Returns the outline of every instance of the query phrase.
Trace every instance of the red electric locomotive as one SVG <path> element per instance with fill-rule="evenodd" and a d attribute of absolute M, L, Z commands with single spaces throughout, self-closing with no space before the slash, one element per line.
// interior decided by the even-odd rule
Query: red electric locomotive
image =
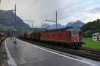
<path fill-rule="evenodd" d="M 44 41 L 51 42 L 59 44 L 73 48 L 80 48 L 81 47 L 83 43 L 82 39 L 81 30 L 79 29 L 73 29 L 70 27 L 62 29 L 49 30 L 41 32 L 40 39 L 40 40 Z"/>
<path fill-rule="evenodd" d="M 26 33 L 19 35 L 23 38 L 25 38 L 38 41 L 49 42 L 49 43 L 61 45 L 73 48 L 78 48 L 82 47 L 83 42 L 82 39 L 81 30 L 79 29 L 72 29 L 72 27 L 67 27 L 69 28 L 58 29 L 52 30 L 48 30 L 41 32 L 37 32 L 39 33 L 33 32 Z"/>

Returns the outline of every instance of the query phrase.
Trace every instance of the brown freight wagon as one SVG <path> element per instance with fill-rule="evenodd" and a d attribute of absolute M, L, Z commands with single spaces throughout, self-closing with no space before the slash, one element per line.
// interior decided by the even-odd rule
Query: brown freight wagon
<path fill-rule="evenodd" d="M 32 37 L 34 33 L 35 32 L 30 32 L 28 33 L 27 34 L 27 39 L 32 39 Z"/>
<path fill-rule="evenodd" d="M 38 32 L 39 33 L 35 33 L 32 35 L 32 39 L 38 41 L 40 41 L 40 33 Z"/>
<path fill-rule="evenodd" d="M 24 33 L 23 33 L 19 35 L 21 38 L 24 38 Z"/>
<path fill-rule="evenodd" d="M 27 38 L 27 33 L 24 33 L 23 37 L 26 38 Z"/>

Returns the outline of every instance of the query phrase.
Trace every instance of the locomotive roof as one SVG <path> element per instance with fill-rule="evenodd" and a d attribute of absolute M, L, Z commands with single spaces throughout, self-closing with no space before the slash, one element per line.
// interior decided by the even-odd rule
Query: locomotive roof
<path fill-rule="evenodd" d="M 46 30 L 42 32 L 53 32 L 60 31 L 64 31 L 70 29 L 72 29 L 72 27 L 65 27 L 67 28 L 56 29 L 50 30 Z"/>
<path fill-rule="evenodd" d="M 29 32 L 26 34 L 32 34 L 34 32 Z"/>
<path fill-rule="evenodd" d="M 68 27 L 66 28 L 56 29 L 43 31 L 44 32 L 53 32 L 64 31 L 72 31 L 76 30 L 81 31 L 80 29 L 72 29 L 72 27 Z"/>
<path fill-rule="evenodd" d="M 77 31 L 75 30 L 82 31 L 80 29 L 67 29 L 71 31 Z"/>

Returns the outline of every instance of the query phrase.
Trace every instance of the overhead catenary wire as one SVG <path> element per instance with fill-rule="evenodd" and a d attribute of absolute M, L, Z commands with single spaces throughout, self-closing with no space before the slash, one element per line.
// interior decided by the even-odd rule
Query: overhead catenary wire
<path fill-rule="evenodd" d="M 59 19 L 61 19 L 61 20 L 67 17 L 70 17 L 75 15 L 80 14 L 85 11 L 87 11 L 85 12 L 91 11 L 95 9 L 99 9 L 99 6 L 98 8 L 94 8 L 89 10 L 83 10 L 82 12 L 78 12 L 74 14 L 68 16 L 66 13 L 67 16 L 65 16 Z M 100 2 L 96 2 L 96 3 L 88 5 L 88 7 L 90 7 L 95 5 L 96 4 L 100 3 Z M 87 7 L 87 6 L 83 7 L 82 9 Z M 64 13 L 64 15 L 65 15 L 65 14 Z"/>
<path fill-rule="evenodd" d="M 81 12 L 78 13 L 67 16 L 64 17 L 59 20 L 61 20 L 65 18 L 68 18 L 74 16 L 78 14 L 79 14 L 83 13 Z M 90 11 L 94 10 L 96 8 L 94 8 L 90 10 L 83 10 L 87 12 Z"/>
<path fill-rule="evenodd" d="M 74 14 L 68 16 L 68 13 L 67 15 L 66 13 L 67 16 L 65 16 L 62 18 L 60 17 L 61 20 L 67 17 L 69 17 L 79 14 L 79 12 L 82 13 L 84 11 L 91 11 L 93 9 L 89 10 L 82 10 L 82 12 L 80 11 Z M 95 6 L 95 4 L 96 4 L 100 3 L 100 2 L 96 2 L 92 4 L 91 4 L 81 8 L 80 9 L 86 8 L 88 6 L 88 7 Z M 95 9 L 96 9 L 96 8 L 95 7 Z M 64 14 L 64 15 L 65 15 L 66 14 Z M 58 19 L 59 19 L 59 18 L 58 17 Z"/>
<path fill-rule="evenodd" d="M 58 12 L 62 12 L 61 11 L 69 8 L 76 5 L 81 3 L 87 0 L 83 0 L 81 1 L 80 1 L 74 4 L 68 6 L 64 8 L 58 10 Z M 61 20 L 61 17 L 57 18 L 59 19 L 60 18 Z"/>
<path fill-rule="evenodd" d="M 79 2 L 72 5 L 67 8 L 69 8 L 76 5 L 81 3 L 82 2 L 87 0 L 83 0 Z M 86 8 L 88 6 L 92 6 L 97 4 L 100 3 L 100 2 L 96 2 L 93 4 L 91 4 L 84 7 L 82 8 Z M 79 14 L 80 14 L 85 11 L 87 11 L 85 12 L 91 11 L 95 9 L 91 9 L 89 10 L 83 10 L 83 11 L 79 13 L 76 14 Z M 54 13 L 54 12 L 51 13 L 43 17 L 41 18 L 43 18 L 50 15 Z M 73 16 L 76 15 L 75 13 L 74 15 L 65 16 L 64 18 Z M 96 9 L 99 9 L 97 8 L 96 7 L 95 5 L 95 8 Z M 60 9 L 59 8 L 60 11 L 59 12 L 62 10 Z M 62 20 L 63 18 L 59 19 Z M 64 10 L 64 9 L 65 8 L 61 9 Z M 65 9 L 67 9 L 66 7 Z M 58 11 L 58 10 L 57 9 L 57 11 Z"/>
<path fill-rule="evenodd" d="M 84 10 L 88 12 L 89 11 L 96 10 L 96 9 L 100 9 L 100 7 L 96 8 L 95 10 L 95 8 L 88 10 Z M 89 19 L 87 18 L 79 18 L 81 19 L 77 19 L 79 20 L 82 19 L 80 20 Z M 88 16 L 94 17 L 95 17 L 97 16 L 92 16 L 95 14 L 92 14 Z M 67 17 L 71 17 L 75 15 L 69 15 L 71 16 L 65 16 Z M 64 19 L 61 19 L 57 21 L 63 20 Z M 89 17 L 89 18 L 90 18 L 91 17 Z"/>
<path fill-rule="evenodd" d="M 59 9 L 57 10 L 58 12 L 63 10 L 67 8 L 69 8 L 82 2 L 86 0 L 82 0 L 82 1 L 76 3 L 66 7 L 62 9 Z M 50 15 L 54 13 L 55 13 L 55 11 L 43 17 L 39 18 L 40 19 Z"/>
<path fill-rule="evenodd" d="M 66 7 L 58 10 L 58 11 L 62 11 L 63 10 L 71 7 L 75 5 L 80 4 L 80 3 L 86 1 L 84 0 L 81 1 L 76 3 Z"/>
<path fill-rule="evenodd" d="M 26 11 L 34 5 L 38 0 L 36 0 L 30 7 L 21 14 L 19 16 L 23 15 Z M 82 0 L 82 1 L 76 3 L 72 5 L 66 7 L 66 8 L 69 7 L 68 8 L 72 6 L 76 5 L 86 0 Z M 54 13 L 55 13 L 55 11 L 43 17 L 39 18 L 40 19 L 41 19 L 50 15 Z M 58 9 L 57 11 L 61 10 L 62 9 Z"/>
<path fill-rule="evenodd" d="M 37 3 L 38 0 L 37 0 L 28 8 L 21 14 L 19 16 L 23 15 L 26 11 L 30 9 L 35 3 Z"/>
<path fill-rule="evenodd" d="M 82 1 L 76 3 L 66 7 L 62 9 L 58 9 L 57 11 L 61 10 L 59 11 L 61 11 L 65 9 L 69 8 L 82 2 L 86 0 L 82 0 Z M 55 13 L 55 11 L 51 13 L 40 18 L 40 19 L 48 16 L 54 13 Z M 31 6 L 26 10 L 20 15 L 24 15 L 22 14 L 27 11 Z M 36 0 L 36 2 L 37 2 L 37 1 Z"/>

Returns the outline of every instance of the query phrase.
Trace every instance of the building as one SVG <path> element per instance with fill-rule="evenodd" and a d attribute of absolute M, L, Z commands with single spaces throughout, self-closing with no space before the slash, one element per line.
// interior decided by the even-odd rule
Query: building
<path fill-rule="evenodd" d="M 93 34 L 92 35 L 92 40 L 95 41 L 100 41 L 100 33 L 98 32 Z"/>

